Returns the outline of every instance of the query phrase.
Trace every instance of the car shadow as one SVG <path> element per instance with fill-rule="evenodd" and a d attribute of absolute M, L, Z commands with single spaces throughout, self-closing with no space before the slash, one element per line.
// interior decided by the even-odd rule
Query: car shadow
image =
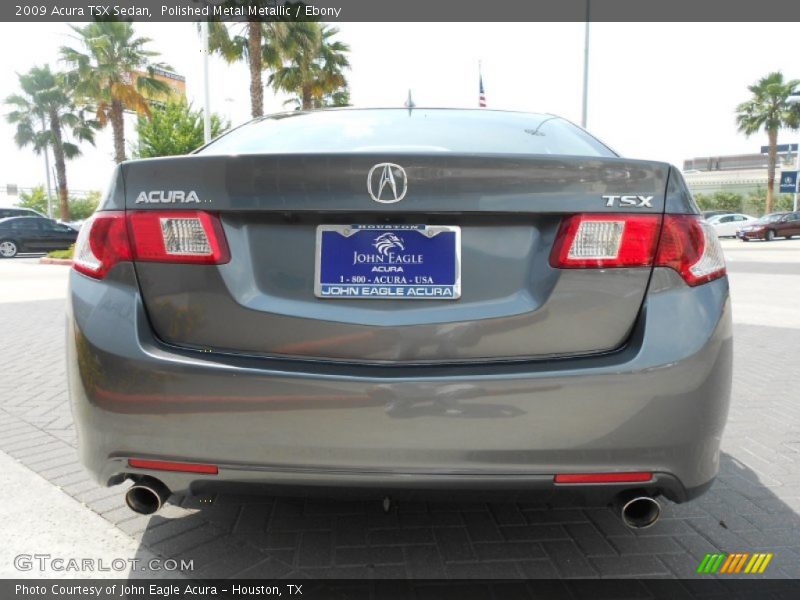
<path fill-rule="evenodd" d="M 379 500 L 341 500 L 224 493 L 209 497 L 174 496 L 162 512 L 150 517 L 136 516 L 146 524 L 141 534 L 141 560 L 154 554 L 179 562 L 173 574 L 198 579 L 227 578 L 309 578 L 366 579 L 487 578 L 496 579 L 598 577 L 716 578 L 732 575 L 698 575 L 697 569 L 706 554 L 744 552 L 774 554 L 765 574 L 747 577 L 800 578 L 800 519 L 796 497 L 791 505 L 781 500 L 773 486 L 733 456 L 722 453 L 719 476 L 710 491 L 695 501 L 679 505 L 664 500 L 662 517 L 651 529 L 628 530 L 611 507 L 551 509 L 542 504 L 468 502 L 456 497 L 449 501 L 397 502 L 386 512 Z"/>

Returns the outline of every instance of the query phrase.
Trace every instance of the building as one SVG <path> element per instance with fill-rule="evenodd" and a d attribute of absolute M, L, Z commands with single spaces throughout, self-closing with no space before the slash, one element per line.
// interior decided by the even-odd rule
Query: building
<path fill-rule="evenodd" d="M 700 157 L 685 160 L 683 164 L 684 178 L 693 193 L 710 194 L 720 191 L 736 192 L 745 195 L 758 189 L 765 190 L 767 185 L 768 156 L 760 153 L 722 156 Z M 796 155 L 791 153 L 779 153 L 776 169 L 775 193 L 778 193 L 778 184 L 781 170 L 786 169 L 795 170 Z"/>
<path fill-rule="evenodd" d="M 186 80 L 184 76 L 158 67 L 153 67 L 153 74 L 154 78 L 168 85 L 170 90 L 167 94 L 149 95 L 146 90 L 142 92 L 151 104 L 163 104 L 166 100 L 173 99 L 185 99 L 186 95 Z M 128 77 L 130 82 L 139 77 L 147 77 L 148 73 L 144 71 L 137 71 L 132 73 Z"/>

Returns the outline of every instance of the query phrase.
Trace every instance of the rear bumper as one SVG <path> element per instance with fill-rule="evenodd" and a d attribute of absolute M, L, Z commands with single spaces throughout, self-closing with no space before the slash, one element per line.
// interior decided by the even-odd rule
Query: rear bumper
<path fill-rule="evenodd" d="M 174 349 L 154 338 L 144 311 L 131 265 L 119 265 L 103 283 L 72 272 L 68 320 L 68 373 L 82 461 L 100 482 L 109 486 L 127 476 L 154 475 L 175 491 L 197 491 L 258 483 L 283 490 L 419 491 L 494 490 L 508 498 L 520 491 L 555 500 L 604 501 L 631 487 L 683 502 L 705 490 L 718 471 L 720 441 L 727 414 L 731 379 L 732 341 L 727 279 L 690 289 L 669 269 L 656 269 L 642 314 L 626 347 L 612 354 L 555 361 L 441 366 L 350 365 L 226 356 Z M 651 483 L 581 486 L 553 484 L 554 473 L 645 470 L 656 474 Z M 148 471 L 128 467 L 131 457 L 219 464 L 219 475 Z"/>

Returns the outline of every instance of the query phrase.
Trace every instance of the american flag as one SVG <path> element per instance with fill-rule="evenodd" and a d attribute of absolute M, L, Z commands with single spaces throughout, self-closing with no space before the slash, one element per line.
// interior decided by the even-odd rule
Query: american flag
<path fill-rule="evenodd" d="M 479 70 L 479 107 L 484 108 L 487 106 L 486 99 L 482 77 L 482 75 Z"/>

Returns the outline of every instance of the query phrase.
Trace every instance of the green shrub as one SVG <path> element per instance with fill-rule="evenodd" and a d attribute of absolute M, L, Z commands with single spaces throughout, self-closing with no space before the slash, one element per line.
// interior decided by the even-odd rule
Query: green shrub
<path fill-rule="evenodd" d="M 69 211 L 71 220 L 82 220 L 88 218 L 96 209 L 99 203 L 101 194 L 99 191 L 89 191 L 84 198 L 69 198 Z M 29 208 L 37 211 L 44 215 L 48 215 L 47 197 L 45 191 L 44 186 L 36 186 L 29 192 L 22 192 L 17 206 L 24 208 Z M 58 208 L 58 198 L 53 196 L 53 206 L 55 212 Z"/>
<path fill-rule="evenodd" d="M 718 191 L 712 194 L 695 194 L 694 196 L 701 210 L 727 210 L 733 212 L 737 212 L 741 211 L 744 199 L 742 195 L 736 192 L 724 191 Z"/>
<path fill-rule="evenodd" d="M 69 210 L 71 219 L 76 221 L 79 220 L 84 220 L 93 214 L 99 204 L 101 195 L 99 191 L 91 191 L 83 198 L 70 198 L 69 203 Z"/>
<path fill-rule="evenodd" d="M 54 250 L 47 253 L 47 257 L 51 258 L 62 259 L 72 259 L 74 252 L 74 244 L 65 250 Z"/>

